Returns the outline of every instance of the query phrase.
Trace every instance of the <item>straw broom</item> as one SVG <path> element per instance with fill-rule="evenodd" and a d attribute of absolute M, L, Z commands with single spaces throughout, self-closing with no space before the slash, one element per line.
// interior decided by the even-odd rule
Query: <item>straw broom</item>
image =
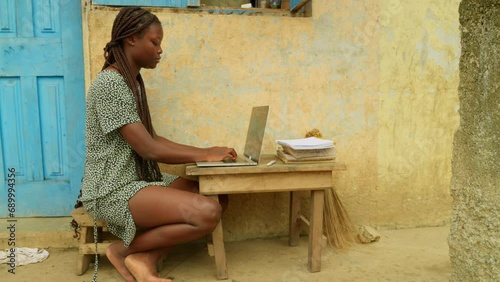
<path fill-rule="evenodd" d="M 325 190 L 324 226 L 327 241 L 329 246 L 339 249 L 345 249 L 355 244 L 359 243 L 357 227 L 350 218 L 345 207 L 340 200 L 337 194 L 333 188 Z M 322 138 L 321 132 L 317 129 L 314 129 L 306 133 L 306 137 L 315 137 Z"/>
<path fill-rule="evenodd" d="M 340 200 L 336 192 L 332 188 L 325 191 L 325 200 L 324 219 L 325 234 L 327 238 L 328 245 L 338 249 L 345 249 L 359 242 L 358 237 L 358 233 L 356 225 L 351 220 L 344 206 Z"/>

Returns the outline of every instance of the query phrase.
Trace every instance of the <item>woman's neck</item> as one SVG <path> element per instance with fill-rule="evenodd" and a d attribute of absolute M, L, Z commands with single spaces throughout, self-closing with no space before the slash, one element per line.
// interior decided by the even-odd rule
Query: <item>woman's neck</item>
<path fill-rule="evenodd" d="M 130 56 L 128 52 L 126 52 L 126 55 L 130 72 L 132 76 L 132 77 L 137 78 L 141 69 L 141 67 L 137 65 L 134 61 Z"/>

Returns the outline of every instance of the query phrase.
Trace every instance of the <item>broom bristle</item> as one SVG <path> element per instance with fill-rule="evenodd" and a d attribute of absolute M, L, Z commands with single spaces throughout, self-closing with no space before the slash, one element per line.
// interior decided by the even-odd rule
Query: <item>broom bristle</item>
<path fill-rule="evenodd" d="M 324 212 L 325 224 L 325 233 L 329 246 L 339 249 L 345 249 L 355 244 L 359 243 L 357 227 L 351 220 L 344 206 L 339 199 L 337 194 L 333 189 L 327 189 L 325 193 L 325 207 Z"/>

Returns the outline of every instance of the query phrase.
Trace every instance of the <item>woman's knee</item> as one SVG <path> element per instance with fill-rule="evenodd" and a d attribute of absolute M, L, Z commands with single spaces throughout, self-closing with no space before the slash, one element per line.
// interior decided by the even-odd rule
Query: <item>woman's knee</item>
<path fill-rule="evenodd" d="M 222 207 L 218 202 L 214 200 L 209 198 L 203 197 L 203 203 L 199 206 L 203 208 L 200 209 L 200 215 L 197 221 L 197 226 L 209 232 L 213 231 L 217 225 L 220 220 L 222 213 Z"/>

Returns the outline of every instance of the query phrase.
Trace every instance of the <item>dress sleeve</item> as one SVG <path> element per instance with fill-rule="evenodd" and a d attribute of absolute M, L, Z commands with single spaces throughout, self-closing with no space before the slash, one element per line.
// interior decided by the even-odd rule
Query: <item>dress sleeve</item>
<path fill-rule="evenodd" d="M 120 76 L 114 76 L 104 81 L 100 95 L 95 100 L 95 104 L 96 110 L 101 127 L 105 135 L 127 124 L 141 122 L 140 118 L 137 111 L 136 102 L 132 92 Z"/>

